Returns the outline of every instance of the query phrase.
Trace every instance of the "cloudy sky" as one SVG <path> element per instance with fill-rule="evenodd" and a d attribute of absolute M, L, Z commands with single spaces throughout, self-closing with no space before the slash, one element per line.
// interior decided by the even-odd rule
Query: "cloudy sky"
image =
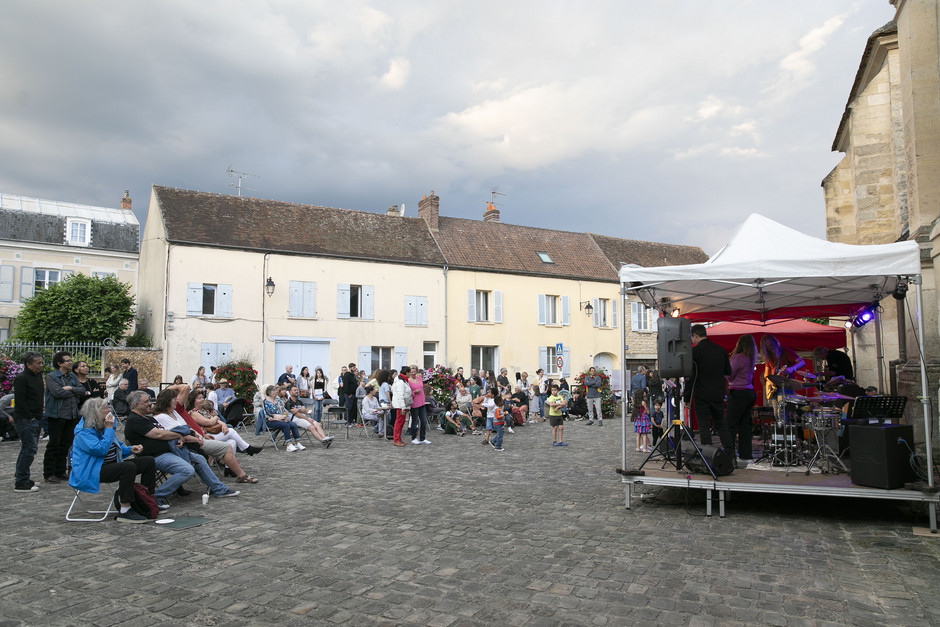
<path fill-rule="evenodd" d="M 245 195 L 376 212 L 404 202 L 409 215 L 416 215 L 417 200 L 432 189 L 441 197 L 441 214 L 478 219 L 495 188 L 504 222 L 695 245 L 713 254 L 748 213 L 759 212 L 813 235 L 824 235 L 822 180 L 842 156 L 829 151 L 869 33 L 894 17 L 888 0 L 781 0 L 456 1 L 166 0 L 160 2 L 4 0 L 0 32 L 0 192 L 114 207 L 128 188 L 143 224 L 151 184 L 235 194 L 228 168 L 259 176 L 244 179 Z"/>

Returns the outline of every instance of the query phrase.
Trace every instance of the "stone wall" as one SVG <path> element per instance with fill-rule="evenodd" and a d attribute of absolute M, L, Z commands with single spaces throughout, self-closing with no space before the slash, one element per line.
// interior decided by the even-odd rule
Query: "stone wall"
<path fill-rule="evenodd" d="M 150 387 L 158 388 L 161 381 L 163 354 L 162 349 L 148 348 L 114 347 L 104 349 L 104 355 L 102 361 L 102 370 L 107 365 L 120 365 L 120 361 L 125 358 L 129 359 L 131 364 L 138 372 L 138 377 L 147 379 Z"/>

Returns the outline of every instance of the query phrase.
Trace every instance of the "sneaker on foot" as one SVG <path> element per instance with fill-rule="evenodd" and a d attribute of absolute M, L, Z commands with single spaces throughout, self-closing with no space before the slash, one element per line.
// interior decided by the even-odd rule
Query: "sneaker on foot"
<path fill-rule="evenodd" d="M 306 446 L 305 448 L 300 442 L 296 442 L 295 445 L 295 446 L 297 450 L 305 450 Z"/>
<path fill-rule="evenodd" d="M 559 446 L 559 443 L 558 442 L 554 442 L 553 441 L 552 446 L 555 447 Z"/>
<path fill-rule="evenodd" d="M 513 429 L 510 427 L 508 427 L 507 430 L 508 433 L 513 434 L 515 433 Z"/>
<path fill-rule="evenodd" d="M 558 446 L 567 446 L 567 443 L 565 442 L 560 442 L 559 441 Z"/>
<path fill-rule="evenodd" d="M 440 426 L 438 426 L 437 429 L 439 431 L 444 431 L 444 428 Z"/>
<path fill-rule="evenodd" d="M 240 495 L 240 491 L 234 490 L 230 488 L 226 488 L 225 492 L 215 495 L 218 498 L 232 497 L 236 497 Z"/>
<path fill-rule="evenodd" d="M 480 443 L 484 445 L 490 444 L 488 440 L 484 440 Z"/>
<path fill-rule="evenodd" d="M 165 511 L 169 509 L 170 505 L 167 501 L 159 499 L 155 499 L 157 504 L 158 509 L 161 511 Z"/>
<path fill-rule="evenodd" d="M 426 439 L 420 441 L 420 444 L 426 445 L 430 445 L 432 443 Z"/>
<path fill-rule="evenodd" d="M 417 440 L 417 438 L 414 438 L 411 442 L 411 444 L 416 445 L 422 444 L 421 443 L 421 441 Z"/>
<path fill-rule="evenodd" d="M 598 426 L 603 426 L 603 424 L 602 420 L 599 420 L 598 422 Z"/>
<path fill-rule="evenodd" d="M 14 492 L 35 492 L 39 490 L 39 486 L 35 485 L 36 484 L 32 480 L 28 480 L 24 482 L 15 483 Z"/>
<path fill-rule="evenodd" d="M 491 442 L 493 441 L 490 442 L 488 443 L 492 445 L 495 450 L 496 447 L 495 442 Z"/>
<path fill-rule="evenodd" d="M 497 448 L 495 448 L 495 451 L 502 452 L 506 450 L 501 447 Z"/>
<path fill-rule="evenodd" d="M 127 512 L 118 514 L 115 519 L 118 522 L 130 523 L 135 524 L 140 524 L 148 522 L 148 518 L 145 517 L 131 509 L 130 508 Z"/>
<path fill-rule="evenodd" d="M 299 450 L 292 444 L 288 444 L 286 448 L 286 451 L 289 452 L 294 452 L 297 450 Z"/>
<path fill-rule="evenodd" d="M 586 426 L 589 426 L 594 424 L 594 422 L 593 420 L 589 420 L 586 424 Z"/>

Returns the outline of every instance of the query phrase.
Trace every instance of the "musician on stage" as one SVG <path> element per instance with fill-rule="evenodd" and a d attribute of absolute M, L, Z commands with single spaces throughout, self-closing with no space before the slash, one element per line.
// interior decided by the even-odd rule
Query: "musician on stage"
<path fill-rule="evenodd" d="M 764 363 L 764 373 L 765 399 L 776 404 L 777 387 L 769 380 L 769 375 L 777 375 L 790 379 L 801 368 L 805 365 L 805 361 L 801 358 L 792 349 L 783 346 L 775 336 L 768 334 L 762 338 L 760 350 Z"/>
<path fill-rule="evenodd" d="M 723 447 L 729 455 L 734 455 L 734 444 L 737 444 L 738 458 L 743 462 L 749 463 L 752 458 L 752 438 L 751 409 L 757 401 L 753 383 L 753 375 L 757 359 L 757 348 L 753 335 L 747 334 L 739 337 L 730 359 L 731 375 L 727 377 L 729 388 L 725 419 L 731 439 L 730 445 L 722 441 Z"/>
<path fill-rule="evenodd" d="M 693 325 L 690 330 L 693 347 L 692 356 L 694 372 L 691 382 L 687 384 L 683 395 L 687 404 L 691 398 L 698 423 L 700 440 L 703 445 L 710 445 L 712 441 L 711 432 L 713 424 L 725 450 L 730 445 L 729 455 L 733 454 L 733 441 L 724 418 L 725 377 L 732 373 L 728 356 L 724 349 L 707 338 L 706 328 L 702 325 Z"/>
<path fill-rule="evenodd" d="M 839 350 L 822 347 L 816 347 L 813 352 L 815 361 L 819 364 L 823 373 L 830 379 L 841 377 L 845 380 L 850 381 L 854 381 L 854 372 L 852 363 L 850 357 L 845 353 Z"/>

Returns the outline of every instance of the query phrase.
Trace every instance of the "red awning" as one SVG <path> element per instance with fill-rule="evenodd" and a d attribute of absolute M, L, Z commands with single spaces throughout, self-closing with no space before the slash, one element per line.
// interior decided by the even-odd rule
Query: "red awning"
<path fill-rule="evenodd" d="M 741 335 L 751 334 L 759 346 L 764 335 L 771 334 L 776 336 L 783 345 L 799 352 L 807 352 L 821 346 L 832 349 L 846 347 L 846 332 L 843 326 L 836 327 L 818 324 L 801 319 L 785 319 L 762 324 L 758 321 L 724 322 L 708 328 L 708 338 L 730 352 Z"/>

